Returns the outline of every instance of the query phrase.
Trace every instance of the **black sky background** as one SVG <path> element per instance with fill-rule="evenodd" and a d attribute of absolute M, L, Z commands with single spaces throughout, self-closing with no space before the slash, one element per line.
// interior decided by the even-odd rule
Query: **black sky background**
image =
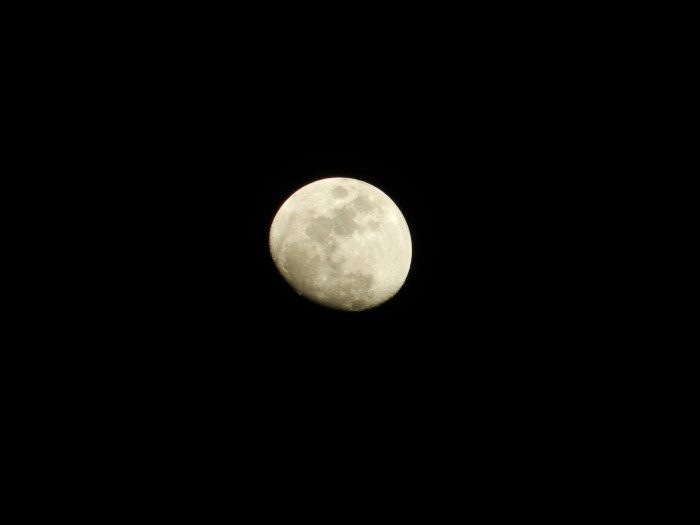
<path fill-rule="evenodd" d="M 189 315 L 218 337 L 236 331 L 275 351 L 292 343 L 313 354 L 328 354 L 326 345 L 346 347 L 389 357 L 412 341 L 448 353 L 469 344 L 507 346 L 531 337 L 550 340 L 566 317 L 567 287 L 575 285 L 565 271 L 576 256 L 567 240 L 578 224 L 570 222 L 585 182 L 582 153 L 562 121 L 577 117 L 564 98 L 555 98 L 542 87 L 529 89 L 521 75 L 511 72 L 492 74 L 485 64 L 470 72 L 469 61 L 458 73 L 434 71 L 427 80 L 414 78 L 428 73 L 408 63 L 403 71 L 387 74 L 379 64 L 370 69 L 337 67 L 294 68 L 286 75 L 269 74 L 244 85 L 227 77 L 204 80 L 173 95 L 157 91 L 146 109 L 125 139 L 128 160 L 139 167 L 128 179 L 140 213 L 146 213 L 145 229 L 136 236 L 157 262 L 153 277 L 168 312 L 183 320 Z M 415 247 L 412 267 L 405 286 L 394 299 L 377 309 L 355 315 L 329 311 L 297 297 L 275 271 L 266 243 L 273 214 L 289 195 L 310 181 L 329 176 L 352 176 L 376 185 L 394 199 L 407 218 Z"/>
<path fill-rule="evenodd" d="M 553 99 L 545 87 L 528 88 L 524 73 L 492 73 L 488 66 L 454 62 L 445 71 L 428 72 L 409 61 L 401 72 L 386 73 L 383 62 L 370 69 L 314 66 L 256 77 L 250 86 L 239 77 L 204 77 L 185 83 L 173 93 L 161 85 L 146 102 L 140 99 L 120 145 L 124 153 L 114 180 L 125 198 L 122 219 L 130 231 L 126 260 L 123 335 L 136 346 L 133 357 L 153 376 L 202 388 L 239 388 L 252 389 L 255 403 L 282 403 L 291 398 L 311 409 L 336 412 L 343 403 L 364 403 L 367 410 L 384 414 L 386 402 L 396 411 L 414 411 L 417 403 L 428 403 L 428 412 L 451 410 L 465 395 L 510 404 L 559 388 L 578 373 L 578 346 L 585 338 L 576 297 L 585 278 L 578 269 L 582 255 L 569 240 L 579 226 L 571 210 L 577 207 L 585 162 L 562 121 L 576 117 L 566 97 Z M 346 313 L 325 309 L 298 296 L 277 273 L 268 250 L 268 230 L 279 205 L 302 185 L 326 176 L 351 176 L 378 186 L 394 200 L 407 218 L 413 241 L 413 263 L 404 287 L 386 304 L 364 313 Z"/>
<path fill-rule="evenodd" d="M 457 460 L 468 440 L 473 462 L 529 462 L 533 449 L 551 451 L 566 445 L 569 433 L 584 432 L 569 415 L 581 412 L 602 378 L 589 382 L 590 370 L 606 370 L 599 325 L 613 322 L 597 296 L 597 276 L 605 259 L 587 250 L 608 183 L 598 161 L 607 144 L 598 124 L 596 86 L 580 75 L 581 51 L 554 32 L 543 35 L 515 23 L 503 28 L 499 23 L 419 31 L 406 24 L 404 36 L 363 41 L 358 34 L 329 31 L 325 38 L 269 39 L 244 37 L 224 26 L 159 26 L 150 42 L 99 48 L 89 64 L 76 67 L 88 77 L 76 96 L 84 110 L 78 121 L 82 176 L 74 190 L 95 221 L 78 220 L 86 230 L 86 257 L 76 268 L 89 281 L 76 322 L 84 326 L 82 340 L 101 352 L 76 355 L 75 364 L 104 396 L 97 396 L 100 413 L 123 413 L 128 428 L 151 429 L 154 449 L 167 449 L 173 430 L 195 441 L 204 457 L 228 463 L 227 443 L 239 440 L 237 454 L 263 450 L 261 463 L 302 468 L 302 459 L 344 450 L 343 461 L 363 463 L 363 454 L 381 455 L 396 473 Z M 277 272 L 268 250 L 269 226 L 284 200 L 305 184 L 326 176 L 352 176 L 379 187 L 401 208 L 412 234 L 413 260 L 406 282 L 396 296 L 377 308 L 355 314 L 329 310 L 298 296 Z M 406 463 L 411 447 L 424 453 Z"/>

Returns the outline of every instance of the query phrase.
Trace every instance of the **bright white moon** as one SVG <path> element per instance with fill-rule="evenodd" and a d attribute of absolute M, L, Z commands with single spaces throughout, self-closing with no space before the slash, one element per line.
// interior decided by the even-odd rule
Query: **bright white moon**
<path fill-rule="evenodd" d="M 318 180 L 299 189 L 284 202 L 272 222 L 269 239 L 271 255 L 278 270 L 290 285 L 301 295 L 319 304 L 339 310 L 358 311 L 378 306 L 395 295 L 402 286 L 408 273 L 412 256 L 411 236 L 405 218 L 397 206 L 384 192 L 365 182 L 350 178 L 335 177 Z"/>

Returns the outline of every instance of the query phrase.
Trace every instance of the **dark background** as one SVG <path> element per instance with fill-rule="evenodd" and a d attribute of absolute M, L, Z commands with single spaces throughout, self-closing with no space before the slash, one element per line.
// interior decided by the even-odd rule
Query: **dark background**
<path fill-rule="evenodd" d="M 68 145 L 51 159 L 70 174 L 56 183 L 79 203 L 63 211 L 74 216 L 79 259 L 64 245 L 60 251 L 76 280 L 62 278 L 75 309 L 57 300 L 71 321 L 56 328 L 62 334 L 69 328 L 75 350 L 55 358 L 77 376 L 76 398 L 94 404 L 89 421 L 122 445 L 124 462 L 132 449 L 169 473 L 208 462 L 229 466 L 252 460 L 251 484 L 260 483 L 272 469 L 286 484 L 313 462 L 319 479 L 342 469 L 407 476 L 461 462 L 479 470 L 487 485 L 502 469 L 523 478 L 548 456 L 555 477 L 559 451 L 569 457 L 572 441 L 586 434 L 587 405 L 607 380 L 601 326 L 614 322 L 610 306 L 601 310 L 597 276 L 606 256 L 589 250 L 609 188 L 601 160 L 609 146 L 599 112 L 599 83 L 584 74 L 586 57 L 566 20 L 544 32 L 502 13 L 493 18 L 440 16 L 440 23 L 383 21 L 371 34 L 349 22 L 319 26 L 320 35 L 289 26 L 279 39 L 266 19 L 250 32 L 210 15 L 202 25 L 152 18 L 142 28 L 119 26 L 98 46 L 93 37 L 75 41 L 80 54 L 65 52 L 51 81 L 62 94 L 54 130 Z M 354 314 L 329 310 L 299 297 L 277 272 L 268 250 L 268 231 L 279 205 L 302 185 L 326 176 L 353 176 L 383 189 L 402 210 L 411 231 L 414 257 L 406 282 L 396 296 L 376 309 Z"/>
<path fill-rule="evenodd" d="M 354 416 L 381 426 L 397 418 L 451 421 L 457 414 L 491 418 L 494 411 L 529 419 L 541 403 L 562 403 L 561 390 L 580 375 L 580 342 L 586 338 L 579 297 L 586 276 L 581 270 L 582 254 L 576 244 L 585 162 L 565 120 L 577 118 L 576 102 L 548 91 L 549 70 L 491 71 L 491 60 L 459 61 L 455 54 L 441 67 L 409 61 L 388 74 L 385 62 L 349 66 L 338 56 L 284 73 L 269 65 L 259 77 L 250 69 L 221 75 L 213 63 L 193 80 L 181 79 L 176 90 L 159 76 L 156 89 L 145 101 L 138 91 L 120 140 L 114 181 L 125 201 L 119 204 L 117 229 L 128 228 L 116 274 L 120 322 L 116 335 L 131 348 L 134 369 L 144 368 L 143 380 L 186 396 L 199 396 L 219 409 L 232 391 L 244 395 L 246 410 L 317 423 Z M 268 232 L 275 213 L 289 195 L 305 184 L 325 176 L 353 176 L 379 187 L 397 203 L 408 221 L 413 241 L 413 264 L 403 289 L 383 306 L 360 314 L 328 310 L 299 297 L 277 273 L 268 250 Z M 537 87 L 528 87 L 530 77 L 540 78 Z"/>
<path fill-rule="evenodd" d="M 280 54 L 241 67 L 226 54 L 198 55 L 193 62 L 178 62 L 162 70 L 162 60 L 145 61 L 143 74 L 127 77 L 129 85 L 113 92 L 118 136 L 108 147 L 115 154 L 112 179 L 123 202 L 119 215 L 128 231 L 128 276 L 134 277 L 136 311 L 149 311 L 151 332 L 174 344 L 231 346 L 231 358 L 255 363 L 261 353 L 300 372 L 329 378 L 316 364 L 328 360 L 337 374 L 380 369 L 382 377 L 401 362 L 418 372 L 433 369 L 455 374 L 462 358 L 496 366 L 487 347 L 506 354 L 518 370 L 526 363 L 523 344 L 547 351 L 575 315 L 570 308 L 584 276 L 577 270 L 584 255 L 571 240 L 592 215 L 577 215 L 592 179 L 580 129 L 581 96 L 550 86 L 565 74 L 553 63 L 540 64 L 515 59 L 516 47 L 503 52 L 434 54 L 422 60 L 410 51 L 381 59 L 371 53 L 356 59 L 337 50 L 302 64 Z M 414 254 L 409 278 L 397 296 L 381 307 L 358 315 L 329 311 L 298 297 L 276 272 L 266 245 L 269 227 L 278 207 L 295 190 L 317 178 L 340 175 L 360 178 L 384 190 L 404 212 L 413 236 Z"/>

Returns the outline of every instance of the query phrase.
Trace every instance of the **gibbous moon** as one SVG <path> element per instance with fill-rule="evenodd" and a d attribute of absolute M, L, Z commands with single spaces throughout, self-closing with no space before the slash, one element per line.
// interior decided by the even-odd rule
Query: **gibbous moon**
<path fill-rule="evenodd" d="M 333 177 L 315 181 L 299 189 L 284 202 L 275 216 L 270 229 L 269 242 L 271 255 L 276 267 L 292 288 L 307 299 L 330 308 L 348 311 L 359 311 L 378 306 L 394 296 L 405 282 L 412 258 L 412 242 L 407 222 L 396 204 L 383 192 L 371 184 L 352 178 Z"/>

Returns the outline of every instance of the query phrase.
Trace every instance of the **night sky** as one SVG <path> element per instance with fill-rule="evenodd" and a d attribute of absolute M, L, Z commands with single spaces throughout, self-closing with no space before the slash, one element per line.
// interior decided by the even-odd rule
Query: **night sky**
<path fill-rule="evenodd" d="M 522 373 L 539 374 L 572 319 L 570 290 L 579 286 L 580 274 L 566 273 L 572 254 L 566 244 L 570 224 L 563 220 L 572 197 L 572 182 L 560 172 L 563 142 L 534 115 L 522 115 L 488 85 L 470 89 L 468 97 L 437 87 L 426 92 L 403 92 L 398 82 L 378 94 L 373 91 L 358 95 L 353 86 L 310 95 L 300 92 L 280 102 L 271 95 L 242 97 L 219 114 L 210 106 L 167 131 L 165 140 L 156 142 L 154 161 L 169 159 L 134 183 L 143 185 L 143 210 L 148 210 L 148 227 L 137 234 L 145 254 L 145 300 L 135 307 L 147 310 L 155 339 L 176 347 L 186 361 L 217 376 L 235 368 L 249 380 L 252 376 L 293 392 L 297 383 L 320 382 L 345 391 L 355 380 L 390 389 L 422 384 L 429 388 L 462 388 L 465 375 L 478 382 L 496 381 L 500 390 L 527 383 Z M 376 309 L 357 313 L 332 311 L 298 296 L 277 272 L 268 250 L 268 230 L 278 208 L 291 193 L 313 180 L 329 176 L 349 176 L 369 182 L 386 192 L 402 210 L 412 234 L 413 260 L 406 282 L 396 296 Z M 336 87 L 340 80 L 315 79 Z"/>
<path fill-rule="evenodd" d="M 92 121 L 109 124 L 109 139 L 94 132 L 88 149 L 105 172 L 104 198 L 120 210 L 112 220 L 120 242 L 129 242 L 122 289 L 138 291 L 135 308 L 144 310 L 167 341 L 231 349 L 231 355 L 254 361 L 262 348 L 285 361 L 295 354 L 339 360 L 365 355 L 371 361 L 354 361 L 359 370 L 379 363 L 389 367 L 407 353 L 416 356 L 415 373 L 425 365 L 454 372 L 459 358 L 490 360 L 488 348 L 510 353 L 519 367 L 522 352 L 515 347 L 550 344 L 573 319 L 566 313 L 590 274 L 579 267 L 588 255 L 571 239 L 587 242 L 578 232 L 596 219 L 596 207 L 585 209 L 586 197 L 600 188 L 591 153 L 597 145 L 581 123 L 595 113 L 591 96 L 582 96 L 568 67 L 577 50 L 560 50 L 546 38 L 503 27 L 493 35 L 473 19 L 465 32 L 456 28 L 431 33 L 430 43 L 406 26 L 397 25 L 399 34 L 359 46 L 358 36 L 326 34 L 321 40 L 299 34 L 288 42 L 249 40 L 220 26 L 164 37 L 127 48 L 113 49 L 125 74 L 116 74 L 110 62 L 109 97 L 96 93 Z M 396 296 L 377 309 L 357 314 L 330 311 L 297 296 L 276 271 L 268 250 L 267 235 L 276 210 L 292 192 L 314 180 L 330 176 L 348 176 L 366 181 L 387 193 L 404 213 L 413 237 L 413 263 L 405 284 Z M 96 199 L 96 209 L 108 205 Z"/>
<path fill-rule="evenodd" d="M 289 463 L 290 470 L 302 468 L 302 457 L 342 453 L 345 462 L 362 461 L 363 454 L 382 456 L 396 473 L 411 471 L 411 450 L 421 450 L 421 465 L 450 462 L 465 448 L 475 452 L 487 472 L 489 458 L 531 459 L 530 448 L 542 446 L 541 431 L 570 425 L 566 418 L 586 397 L 586 372 L 599 367 L 599 324 L 612 321 L 589 304 L 596 296 L 596 274 L 606 262 L 586 249 L 598 211 L 589 196 L 606 192 L 594 154 L 597 138 L 579 124 L 592 115 L 587 97 L 568 88 L 566 61 L 554 53 L 545 61 L 538 44 L 525 49 L 518 38 L 486 40 L 469 36 L 457 46 L 461 31 L 445 32 L 442 44 L 371 47 L 360 53 L 352 43 L 324 54 L 316 41 L 305 47 L 264 49 L 255 41 L 254 52 L 226 32 L 200 31 L 198 41 L 148 55 L 139 48 L 124 75 L 114 75 L 108 95 L 97 94 L 87 122 L 108 123 L 109 133 L 101 136 L 88 123 L 82 149 L 90 152 L 89 200 L 95 229 L 82 270 L 92 276 L 85 324 L 97 349 L 91 378 L 113 392 L 113 407 L 126 407 L 154 433 L 177 425 L 198 444 L 210 443 L 216 461 L 233 441 L 242 440 L 241 455 L 260 448 L 264 463 Z M 409 225 L 413 246 L 412 268 L 397 295 L 375 309 L 352 313 L 330 310 L 298 296 L 277 271 L 269 253 L 268 232 L 277 209 L 294 191 L 314 180 L 331 176 L 354 177 L 380 188 L 399 206 Z"/>

